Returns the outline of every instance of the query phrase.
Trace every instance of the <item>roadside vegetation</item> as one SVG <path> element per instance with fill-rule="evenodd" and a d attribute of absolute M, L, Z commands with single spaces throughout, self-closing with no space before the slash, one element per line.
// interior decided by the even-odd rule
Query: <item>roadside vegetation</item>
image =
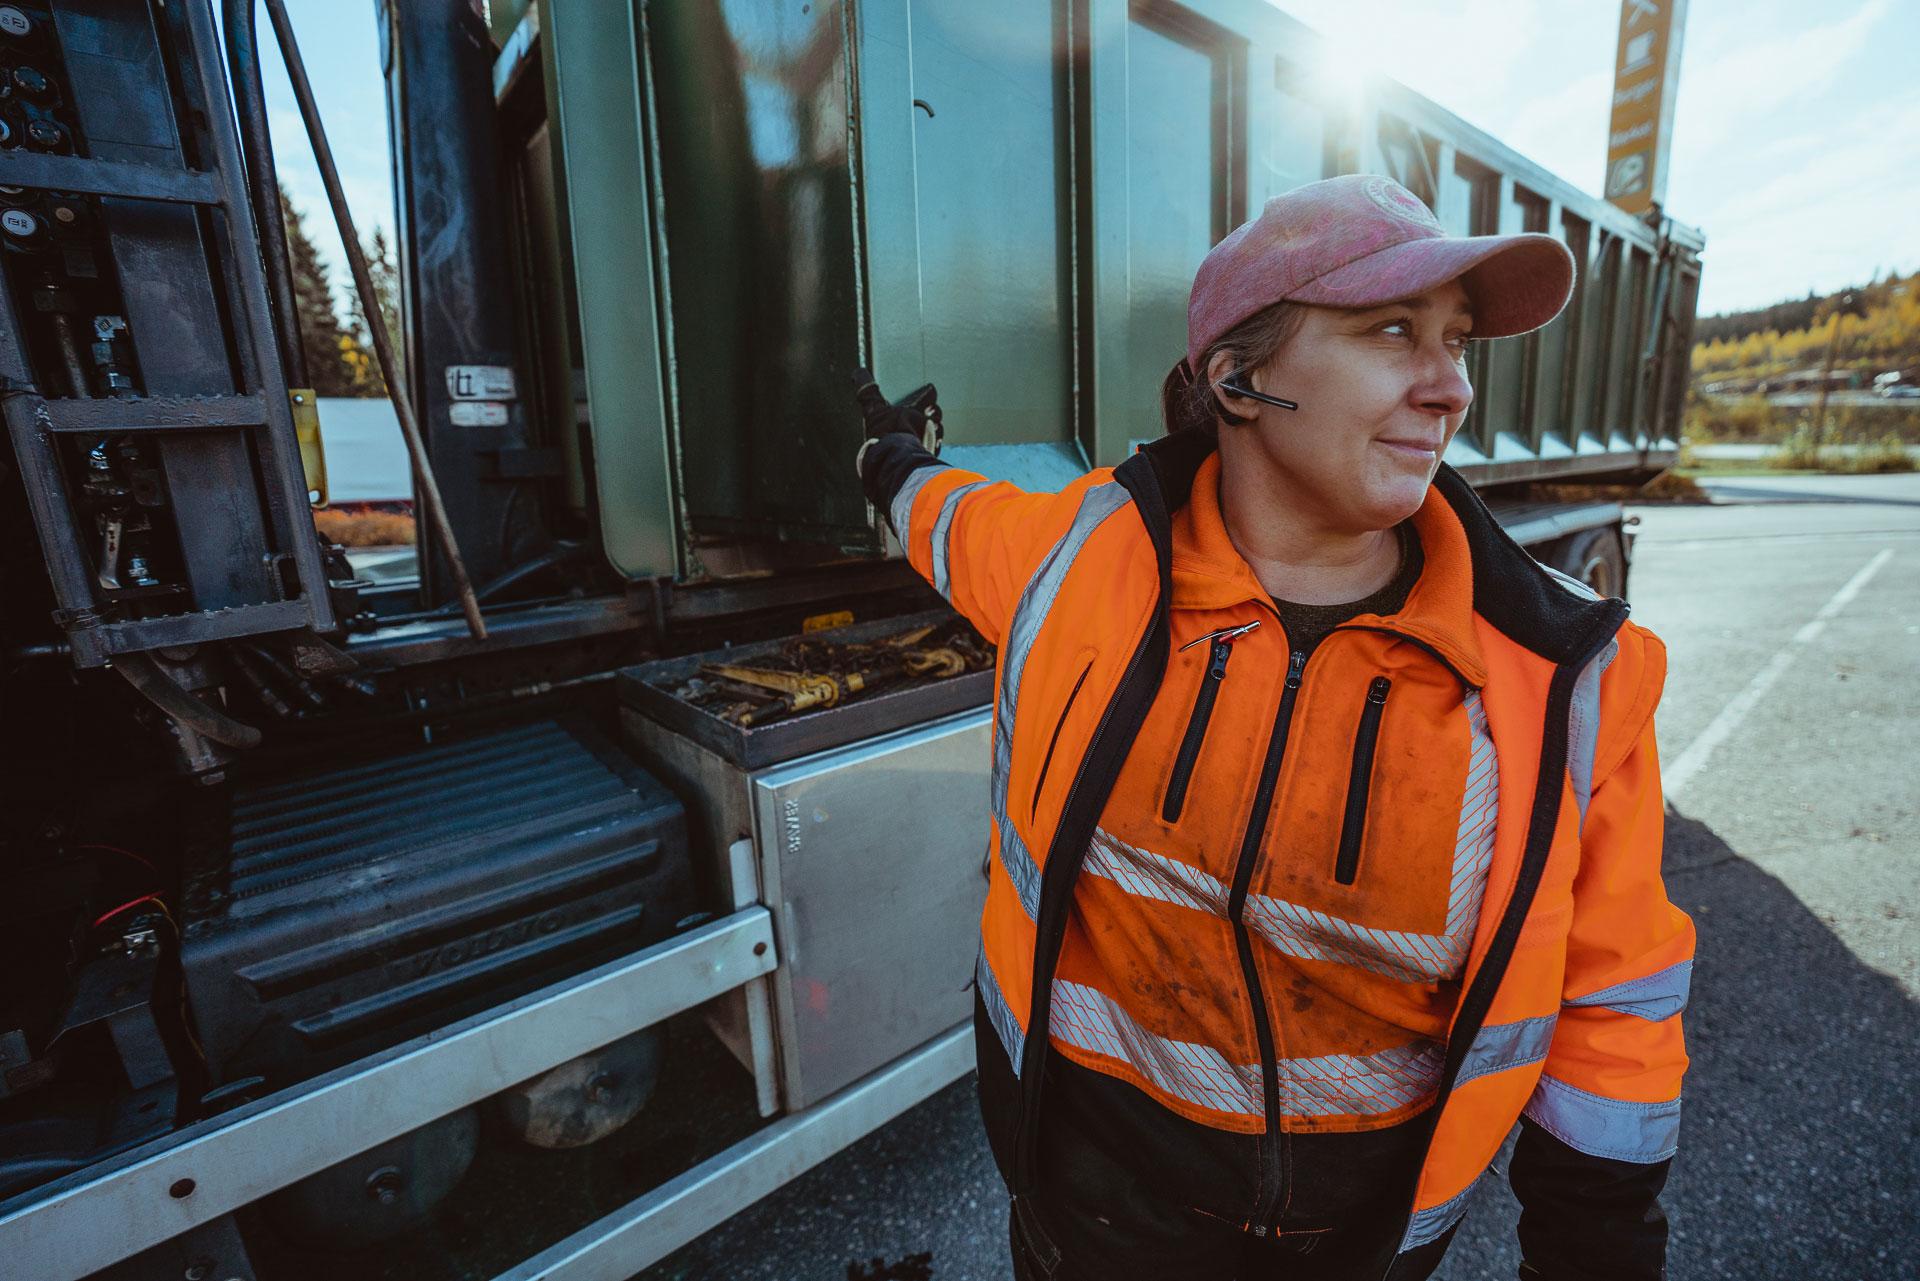
<path fill-rule="evenodd" d="M 1683 418 L 1684 445 L 1678 471 L 1690 474 L 1777 470 L 1864 474 L 1915 471 L 1914 446 L 1920 445 L 1920 399 L 1860 398 L 1883 375 L 1897 374 L 1903 383 L 1920 385 L 1920 273 L 1905 277 L 1896 274 L 1822 297 L 1814 295 L 1753 311 L 1701 318 L 1696 327 L 1692 381 Z M 1698 458 L 1694 446 L 1725 443 L 1773 445 L 1764 459 Z M 1826 380 L 1830 399 L 1820 406 L 1816 392 Z M 1855 394 L 1840 399 L 1836 392 L 1850 388 Z M 1801 392 L 1782 402 L 1780 392 Z"/>
<path fill-rule="evenodd" d="M 313 512 L 315 526 L 320 535 L 330 541 L 346 547 L 364 547 L 410 545 L 416 541 L 415 518 L 409 514 L 375 509 L 357 510 L 350 508 L 321 508 Z"/>

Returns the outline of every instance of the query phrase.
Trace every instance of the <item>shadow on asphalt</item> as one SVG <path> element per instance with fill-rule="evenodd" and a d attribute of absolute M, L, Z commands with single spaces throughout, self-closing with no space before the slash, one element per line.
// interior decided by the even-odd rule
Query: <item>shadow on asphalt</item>
<path fill-rule="evenodd" d="M 1714 503 L 1729 505 L 1733 503 L 1805 503 L 1920 507 L 1920 500 L 1888 497 L 1883 495 L 1849 495 L 1826 490 L 1804 490 L 1775 487 L 1745 486 L 1715 481 L 1709 487 Z"/>
<path fill-rule="evenodd" d="M 1912 1275 L 1920 1254 L 1920 1221 L 1912 1210 L 1920 1191 L 1920 1114 L 1909 1101 L 1920 1047 L 1920 1008 L 1892 979 L 1861 964 L 1841 940 L 1781 882 L 1740 856 L 1705 824 L 1668 810 L 1664 866 L 1671 898 L 1695 919 L 1699 938 L 1686 1035 L 1691 1056 L 1680 1149 L 1663 1201 L 1673 1230 L 1668 1273 L 1674 1280 L 1837 1281 Z M 1448 1281 L 1514 1277 L 1518 1258 L 1513 1236 L 1518 1211 L 1506 1186 L 1504 1152 L 1495 1178 L 1486 1180 L 1438 1278 Z"/>

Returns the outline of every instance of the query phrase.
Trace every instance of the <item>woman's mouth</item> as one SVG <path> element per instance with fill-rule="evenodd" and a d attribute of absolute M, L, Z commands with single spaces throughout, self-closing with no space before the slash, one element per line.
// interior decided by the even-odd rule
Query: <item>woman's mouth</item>
<path fill-rule="evenodd" d="M 1417 442 L 1393 440 L 1382 438 L 1375 441 L 1394 453 L 1408 458 L 1426 462 L 1433 462 L 1438 456 L 1438 447 Z"/>

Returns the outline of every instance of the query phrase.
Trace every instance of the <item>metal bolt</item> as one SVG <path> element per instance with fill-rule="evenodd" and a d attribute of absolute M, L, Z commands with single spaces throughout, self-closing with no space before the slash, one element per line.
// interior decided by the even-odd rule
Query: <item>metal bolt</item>
<path fill-rule="evenodd" d="M 397 1203 L 404 1188 L 404 1175 L 398 1166 L 385 1166 L 377 1169 L 367 1177 L 365 1186 L 368 1196 L 378 1204 L 391 1205 Z"/>
<path fill-rule="evenodd" d="M 619 1087 L 621 1083 L 619 1075 L 611 1072 L 601 1072 L 590 1080 L 586 1088 L 586 1096 L 592 1103 L 604 1103 Z"/>
<path fill-rule="evenodd" d="M 754 955 L 759 956 L 764 955 L 768 949 L 768 945 L 765 941 L 755 942 L 752 950 Z"/>
<path fill-rule="evenodd" d="M 214 1269 L 214 1261 L 203 1258 L 191 1260 L 186 1266 L 183 1273 L 184 1281 L 204 1281 L 211 1276 Z"/>

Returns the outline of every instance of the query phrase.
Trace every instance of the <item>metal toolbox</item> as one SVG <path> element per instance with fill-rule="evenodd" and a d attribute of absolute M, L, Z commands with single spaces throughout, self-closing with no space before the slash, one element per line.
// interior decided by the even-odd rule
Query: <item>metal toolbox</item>
<path fill-rule="evenodd" d="M 626 745 L 687 804 L 697 873 L 711 885 L 735 890 L 750 879 L 773 916 L 780 965 L 770 977 L 722 999 L 714 1026 L 762 1084 L 762 1111 L 806 1108 L 966 1020 L 971 1010 L 970 983 L 985 889 L 991 672 L 887 690 L 867 700 L 743 731 L 676 700 L 668 692 L 704 661 L 743 662 L 779 646 L 775 642 L 641 665 L 621 673 L 621 715 Z M 838 639 L 869 640 L 914 624 L 912 618 L 832 632 Z"/>

